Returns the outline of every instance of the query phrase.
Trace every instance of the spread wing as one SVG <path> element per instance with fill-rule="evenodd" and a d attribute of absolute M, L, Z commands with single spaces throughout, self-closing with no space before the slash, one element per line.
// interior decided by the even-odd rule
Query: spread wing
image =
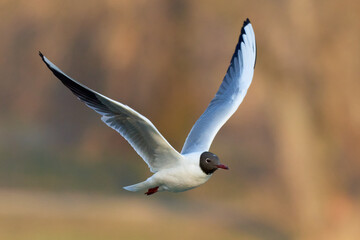
<path fill-rule="evenodd" d="M 235 48 L 235 52 L 233 56 L 229 67 L 221 85 L 218 91 L 205 111 L 197 121 L 191 130 L 186 140 L 181 153 L 184 154 L 194 152 L 201 152 L 208 151 L 213 140 L 219 130 L 238 108 L 244 98 L 251 83 L 253 76 L 256 59 L 256 45 L 254 31 L 248 18 L 244 23 L 242 28 L 238 43 Z"/>
<path fill-rule="evenodd" d="M 60 81 L 67 87 L 82 101 L 89 107 L 102 115 L 101 120 L 109 126 L 120 133 L 143 159 L 148 165 L 152 172 L 156 172 L 161 169 L 169 167 L 177 163 L 182 157 L 166 140 L 148 119 L 129 107 L 119 102 L 113 100 L 96 92 L 72 79 L 64 73 L 40 52 L 40 56 L 47 66 Z"/>

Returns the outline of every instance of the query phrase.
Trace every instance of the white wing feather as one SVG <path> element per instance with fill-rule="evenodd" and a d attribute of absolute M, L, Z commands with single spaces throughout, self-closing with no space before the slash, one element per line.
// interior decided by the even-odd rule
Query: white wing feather
<path fill-rule="evenodd" d="M 182 157 L 166 140 L 159 132 L 156 128 L 148 119 L 129 107 L 119 102 L 113 100 L 96 92 L 72 79 L 64 73 L 50 61 L 40 53 L 40 55 L 47 66 L 62 83 L 67 87 L 82 101 L 89 107 L 102 115 L 101 120 L 109 126 L 120 133 L 143 159 L 148 165 L 152 172 L 156 172 L 163 168 L 166 168 L 177 164 Z"/>
<path fill-rule="evenodd" d="M 191 130 L 186 140 L 181 153 L 184 154 L 195 152 L 201 152 L 208 151 L 213 140 L 219 130 L 237 109 L 243 100 L 251 83 L 253 76 L 256 58 L 256 45 L 254 31 L 248 18 L 244 23 L 240 34 L 239 41 L 237 45 L 229 67 L 221 85 L 213 100 L 210 103 L 208 107 L 195 124 Z"/>

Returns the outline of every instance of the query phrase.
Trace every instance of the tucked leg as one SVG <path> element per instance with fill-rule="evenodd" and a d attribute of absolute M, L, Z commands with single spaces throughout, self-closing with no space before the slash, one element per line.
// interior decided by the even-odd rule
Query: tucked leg
<path fill-rule="evenodd" d="M 148 189 L 148 191 L 144 194 L 148 195 L 151 195 L 157 192 L 159 187 L 159 186 L 152 188 Z"/>

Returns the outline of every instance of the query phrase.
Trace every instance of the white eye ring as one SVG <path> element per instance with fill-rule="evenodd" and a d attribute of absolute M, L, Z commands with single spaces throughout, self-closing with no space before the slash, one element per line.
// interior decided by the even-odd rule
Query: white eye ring
<path fill-rule="evenodd" d="M 206 160 L 207 164 L 208 163 L 211 161 L 208 157 Z"/>

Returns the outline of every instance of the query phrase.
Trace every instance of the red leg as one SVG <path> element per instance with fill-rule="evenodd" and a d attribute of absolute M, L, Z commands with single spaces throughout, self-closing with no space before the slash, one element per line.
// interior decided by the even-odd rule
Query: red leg
<path fill-rule="evenodd" d="M 151 195 L 157 192 L 159 187 L 159 186 L 152 188 L 148 189 L 148 191 L 144 194 L 148 195 Z"/>

